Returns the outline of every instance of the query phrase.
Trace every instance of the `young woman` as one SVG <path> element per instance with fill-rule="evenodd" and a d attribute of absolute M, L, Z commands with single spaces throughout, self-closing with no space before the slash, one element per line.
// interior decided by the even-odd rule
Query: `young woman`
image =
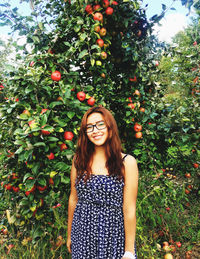
<path fill-rule="evenodd" d="M 81 124 L 76 153 L 73 160 L 71 172 L 71 191 L 68 206 L 68 229 L 67 246 L 68 250 L 72 255 L 72 259 L 128 259 L 137 258 L 135 245 L 136 223 L 136 203 L 138 184 L 138 170 L 136 161 L 133 156 L 122 153 L 122 149 L 115 120 L 110 112 L 106 109 L 102 107 L 91 107 L 84 115 Z"/>

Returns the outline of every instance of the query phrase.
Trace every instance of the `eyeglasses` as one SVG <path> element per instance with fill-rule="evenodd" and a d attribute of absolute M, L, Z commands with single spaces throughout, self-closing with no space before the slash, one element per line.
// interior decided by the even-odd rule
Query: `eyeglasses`
<path fill-rule="evenodd" d="M 104 121 L 99 121 L 94 124 L 88 124 L 86 127 L 86 133 L 90 133 L 93 132 L 95 126 L 98 130 L 102 130 L 106 128 L 106 125 Z"/>

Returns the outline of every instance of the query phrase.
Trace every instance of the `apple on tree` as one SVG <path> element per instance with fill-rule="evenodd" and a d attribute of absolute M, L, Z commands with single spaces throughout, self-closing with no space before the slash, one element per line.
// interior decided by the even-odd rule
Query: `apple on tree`
<path fill-rule="evenodd" d="M 137 82 L 137 77 L 135 75 L 133 78 L 129 78 L 129 81 L 133 82 Z"/>
<path fill-rule="evenodd" d="M 140 124 L 136 123 L 135 122 L 134 128 L 135 132 L 138 132 L 142 130 L 142 126 Z"/>
<path fill-rule="evenodd" d="M 45 125 L 41 127 L 42 129 L 41 131 L 42 135 L 50 135 L 52 133 L 48 131 L 43 129 L 43 128 L 47 125 Z"/>
<path fill-rule="evenodd" d="M 42 114 L 46 112 L 47 111 L 49 110 L 47 109 L 42 109 L 42 110 L 40 114 Z"/>
<path fill-rule="evenodd" d="M 96 63 L 97 66 L 101 66 L 102 64 L 103 63 L 99 60 L 97 60 Z"/>
<path fill-rule="evenodd" d="M 64 132 L 64 139 L 67 140 L 72 140 L 74 136 L 75 135 L 71 132 L 69 131 L 65 131 L 67 132 Z"/>
<path fill-rule="evenodd" d="M 106 8 L 108 7 L 110 3 L 109 2 L 108 0 L 103 0 L 103 7 Z"/>
<path fill-rule="evenodd" d="M 104 50 L 102 53 L 101 51 L 101 57 L 102 59 L 106 59 L 107 58 L 107 54 Z"/>
<path fill-rule="evenodd" d="M 97 39 L 96 43 L 100 46 L 98 47 L 101 47 L 101 49 L 104 45 L 104 41 L 101 39 Z"/>
<path fill-rule="evenodd" d="M 106 12 L 107 15 L 112 15 L 114 10 L 113 9 L 112 7 L 108 7 L 105 12 Z"/>
<path fill-rule="evenodd" d="M 38 125 L 36 121 L 34 120 L 32 120 L 28 122 L 30 128 L 33 129 L 38 127 Z"/>
<path fill-rule="evenodd" d="M 30 112 L 29 111 L 25 109 L 23 112 L 23 114 L 26 114 L 27 116 L 31 116 Z"/>
<path fill-rule="evenodd" d="M 140 132 L 136 132 L 135 135 L 135 137 L 138 139 L 142 138 L 142 132 L 138 131 Z"/>
<path fill-rule="evenodd" d="M 106 35 L 107 31 L 106 28 L 101 28 L 99 32 L 100 36 L 102 36 L 102 37 Z"/>
<path fill-rule="evenodd" d="M 99 33 L 101 29 L 99 25 L 98 25 L 94 27 L 94 31 L 98 33 Z"/>
<path fill-rule="evenodd" d="M 93 16 L 93 19 L 98 21 L 103 22 L 103 16 L 100 12 L 96 12 Z"/>
<path fill-rule="evenodd" d="M 60 150 L 62 151 L 68 149 L 67 145 L 64 143 L 63 142 L 60 146 Z"/>
<path fill-rule="evenodd" d="M 89 14 L 90 14 L 94 11 L 93 10 L 91 5 L 87 5 L 85 9 L 85 11 Z"/>
<path fill-rule="evenodd" d="M 47 158 L 50 160 L 53 160 L 55 158 L 54 153 L 51 152 L 48 156 L 47 154 Z"/>
<path fill-rule="evenodd" d="M 81 91 L 77 93 L 77 99 L 82 102 L 83 101 L 85 100 L 86 96 L 86 94 L 82 91 Z"/>
<path fill-rule="evenodd" d="M 116 1 L 112 1 L 112 5 L 118 5 L 118 2 Z"/>
<path fill-rule="evenodd" d="M 92 97 L 90 97 L 87 102 L 89 104 L 87 105 L 93 106 L 95 103 L 95 99 Z"/>
<path fill-rule="evenodd" d="M 51 75 L 51 79 L 54 81 L 60 81 L 61 77 L 61 73 L 60 72 L 56 70 L 57 71 L 54 71 Z"/>
<path fill-rule="evenodd" d="M 93 6 L 93 10 L 96 11 L 102 7 L 98 4 L 97 4 Z"/>

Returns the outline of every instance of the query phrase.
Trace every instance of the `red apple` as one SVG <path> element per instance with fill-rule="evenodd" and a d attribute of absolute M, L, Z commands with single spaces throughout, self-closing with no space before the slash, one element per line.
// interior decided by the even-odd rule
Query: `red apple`
<path fill-rule="evenodd" d="M 26 114 L 27 116 L 31 116 L 30 112 L 29 111 L 25 109 L 23 112 L 23 114 Z"/>
<path fill-rule="evenodd" d="M 131 103 L 129 103 L 128 106 L 132 109 L 136 108 L 135 107 L 135 104 Z"/>
<path fill-rule="evenodd" d="M 103 7 L 106 8 L 108 7 L 110 3 L 109 2 L 108 0 L 103 0 Z"/>
<path fill-rule="evenodd" d="M 185 177 L 188 178 L 192 177 L 191 176 L 191 174 L 189 173 L 185 173 Z"/>
<path fill-rule="evenodd" d="M 140 94 L 139 90 L 136 89 L 134 93 L 136 95 L 140 96 Z"/>
<path fill-rule="evenodd" d="M 95 99 L 92 97 L 90 97 L 87 102 L 89 104 L 87 105 L 93 106 L 95 103 Z"/>
<path fill-rule="evenodd" d="M 11 190 L 12 188 L 13 187 L 9 184 L 5 184 L 4 187 L 6 190 Z"/>
<path fill-rule="evenodd" d="M 133 82 L 137 82 L 137 77 L 135 75 L 134 78 L 129 78 L 129 81 Z"/>
<path fill-rule="evenodd" d="M 193 167 L 196 168 L 200 167 L 199 166 L 199 164 L 195 163 L 193 163 Z"/>
<path fill-rule="evenodd" d="M 98 33 L 99 33 L 101 29 L 99 25 L 98 25 L 94 27 L 94 31 Z"/>
<path fill-rule="evenodd" d="M 164 259 L 173 259 L 173 255 L 169 253 L 168 253 L 164 255 Z"/>
<path fill-rule="evenodd" d="M 29 65 L 31 67 L 33 67 L 35 63 L 34 61 L 31 61 Z"/>
<path fill-rule="evenodd" d="M 197 45 L 197 41 L 196 40 L 193 44 L 193 46 L 196 46 Z"/>
<path fill-rule="evenodd" d="M 42 109 L 41 114 L 45 113 L 45 112 L 49 110 L 47 109 Z"/>
<path fill-rule="evenodd" d="M 155 61 L 155 66 L 159 66 L 159 62 L 157 61 Z"/>
<path fill-rule="evenodd" d="M 135 137 L 139 139 L 142 138 L 142 132 L 136 132 L 135 135 Z"/>
<path fill-rule="evenodd" d="M 50 131 L 44 130 L 42 129 L 41 131 L 42 135 L 50 135 L 51 133 L 52 132 L 48 132 Z M 43 128 L 47 125 L 45 125 L 40 128 Z"/>
<path fill-rule="evenodd" d="M 118 5 L 118 2 L 116 1 L 112 1 L 112 5 Z"/>
<path fill-rule="evenodd" d="M 176 250 L 176 249 L 175 245 L 170 245 L 169 247 L 171 251 L 171 252 L 175 252 Z"/>
<path fill-rule="evenodd" d="M 93 19 L 98 21 L 103 22 L 103 16 L 100 12 L 96 12 L 93 17 Z"/>
<path fill-rule="evenodd" d="M 97 39 L 96 43 L 100 46 L 98 47 L 101 47 L 101 49 L 104 45 L 104 41 L 101 39 Z"/>
<path fill-rule="evenodd" d="M 4 86 L 2 85 L 0 85 L 0 91 L 4 89 Z"/>
<path fill-rule="evenodd" d="M 19 187 L 15 187 L 13 186 L 12 188 L 15 193 L 19 192 Z"/>
<path fill-rule="evenodd" d="M 114 10 L 113 9 L 112 7 L 108 7 L 105 12 L 106 12 L 107 15 L 112 15 Z"/>
<path fill-rule="evenodd" d="M 142 130 L 142 126 L 140 124 L 136 123 L 135 122 L 134 128 L 135 132 L 138 132 Z"/>
<path fill-rule="evenodd" d="M 102 59 L 106 59 L 107 57 L 107 53 L 103 51 L 102 53 L 101 51 L 101 57 Z"/>
<path fill-rule="evenodd" d="M 177 247 L 181 248 L 180 247 L 182 246 L 181 242 L 176 242 Z"/>
<path fill-rule="evenodd" d="M 140 110 L 141 112 L 145 112 L 145 108 L 141 107 L 140 106 Z"/>
<path fill-rule="evenodd" d="M 102 37 L 106 35 L 107 31 L 105 28 L 101 28 L 99 34 L 100 32 L 100 36 L 102 36 Z"/>
<path fill-rule="evenodd" d="M 86 97 L 86 94 L 82 91 L 81 91 L 77 93 L 77 97 L 79 101 L 84 101 Z"/>
<path fill-rule="evenodd" d="M 87 5 L 85 9 L 85 11 L 89 14 L 90 14 L 94 11 L 93 10 L 91 5 Z"/>
<path fill-rule="evenodd" d="M 104 78 L 106 77 L 105 73 L 101 73 L 101 77 Z"/>
<path fill-rule="evenodd" d="M 189 194 L 191 192 L 187 189 L 185 189 L 185 194 Z"/>
<path fill-rule="evenodd" d="M 63 142 L 60 146 L 60 150 L 62 151 L 68 149 L 67 145 L 64 143 Z"/>
<path fill-rule="evenodd" d="M 74 136 L 75 135 L 71 132 L 69 131 L 65 131 L 67 132 L 64 132 L 64 139 L 67 140 L 72 140 Z"/>
<path fill-rule="evenodd" d="M 50 160 L 53 160 L 55 158 L 54 153 L 51 152 L 48 156 L 47 154 L 47 158 Z"/>
<path fill-rule="evenodd" d="M 93 6 L 93 10 L 95 11 L 101 8 L 102 7 L 98 4 Z"/>
<path fill-rule="evenodd" d="M 49 184 L 52 185 L 54 185 L 54 182 L 52 178 L 49 179 Z"/>
<path fill-rule="evenodd" d="M 40 191 L 45 191 L 47 188 L 47 186 L 37 186 L 37 189 Z"/>
<path fill-rule="evenodd" d="M 54 71 L 51 75 L 51 79 L 54 81 L 59 81 L 61 78 L 61 73 L 58 71 Z"/>

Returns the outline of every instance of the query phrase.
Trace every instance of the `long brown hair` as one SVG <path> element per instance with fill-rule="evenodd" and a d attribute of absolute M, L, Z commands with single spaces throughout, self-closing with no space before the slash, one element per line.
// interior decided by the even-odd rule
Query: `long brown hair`
<path fill-rule="evenodd" d="M 87 180 L 92 172 L 91 169 L 91 161 L 94 151 L 94 144 L 88 139 L 86 131 L 87 119 L 90 114 L 95 113 L 100 113 L 103 117 L 108 130 L 108 137 L 105 144 L 106 158 L 107 158 L 106 167 L 108 169 L 109 175 L 116 175 L 119 179 L 123 179 L 124 166 L 123 161 L 121 154 L 122 150 L 121 142 L 119 137 L 117 125 L 115 120 L 110 111 L 103 107 L 99 106 L 95 107 L 91 107 L 84 115 L 82 119 L 77 143 L 77 147 L 75 157 L 75 165 L 77 172 L 77 177 L 79 181 L 84 175 L 84 181 L 88 181 Z"/>

